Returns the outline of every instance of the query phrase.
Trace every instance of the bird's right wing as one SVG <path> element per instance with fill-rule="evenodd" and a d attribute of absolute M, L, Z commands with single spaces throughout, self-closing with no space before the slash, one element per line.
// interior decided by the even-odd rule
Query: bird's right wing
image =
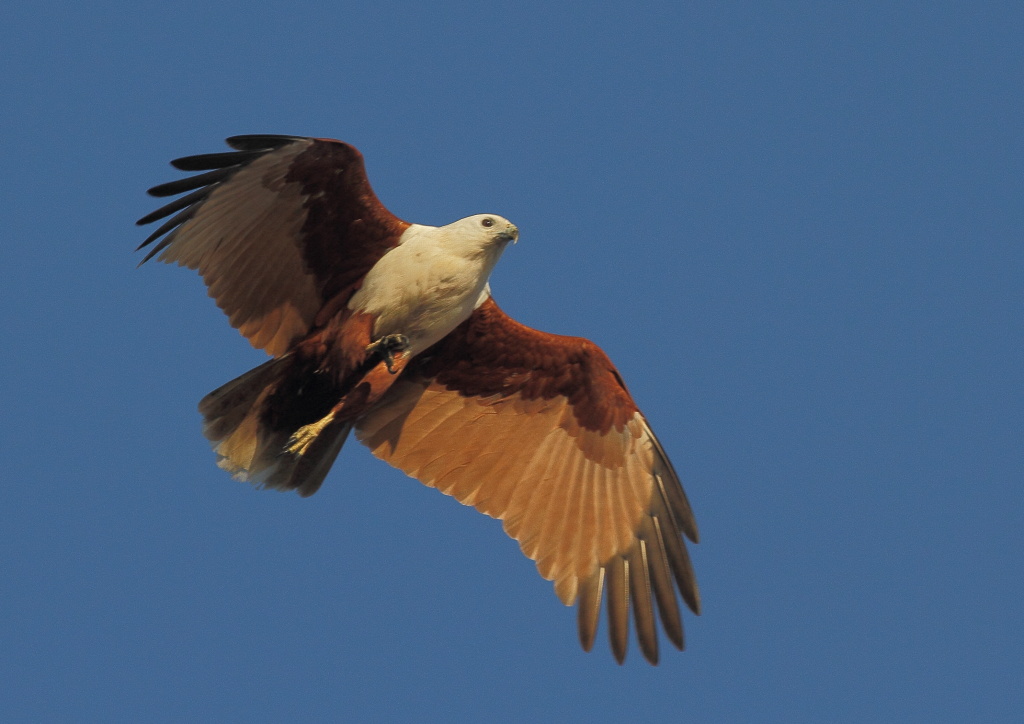
<path fill-rule="evenodd" d="M 143 261 L 159 254 L 159 260 L 199 270 L 212 296 L 234 326 L 256 346 L 276 357 L 285 353 L 293 342 L 322 321 L 317 316 L 340 309 L 381 256 L 399 243 L 400 234 L 410 225 L 391 214 L 372 193 L 360 152 L 341 141 L 284 136 L 256 135 L 231 137 L 226 142 L 236 151 L 185 157 L 171 162 L 179 170 L 205 172 L 151 188 L 149 193 L 160 198 L 190 192 L 139 220 L 139 225 L 171 217 L 140 245 L 140 249 L 158 240 Z"/>

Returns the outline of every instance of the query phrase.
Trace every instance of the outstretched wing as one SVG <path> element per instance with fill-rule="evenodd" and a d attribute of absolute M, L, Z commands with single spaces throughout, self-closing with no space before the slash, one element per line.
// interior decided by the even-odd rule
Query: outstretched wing
<path fill-rule="evenodd" d="M 643 654 L 654 664 L 658 657 L 654 600 L 669 639 L 681 650 L 683 633 L 675 589 L 694 612 L 699 612 L 699 592 L 682 536 L 697 542 L 696 522 L 674 469 L 607 356 L 589 340 L 542 333 L 514 322 L 489 299 L 450 335 L 417 358 L 372 412 L 357 422 L 357 436 L 374 454 L 419 480 L 503 522 L 505 530 L 537 564 L 541 576 L 554 581 L 556 593 L 567 606 L 577 601 L 580 639 L 585 649 L 591 649 L 601 607 L 602 591 L 606 591 L 612 649 L 621 664 L 626 654 L 631 606 Z"/>
<path fill-rule="evenodd" d="M 226 142 L 236 151 L 185 157 L 171 162 L 179 170 L 205 172 L 149 189 L 152 196 L 165 197 L 190 192 L 136 222 L 143 225 L 171 216 L 138 247 L 157 242 L 143 262 L 158 254 L 160 260 L 199 270 L 212 296 L 233 324 L 255 346 L 279 357 L 295 339 L 304 335 L 318 322 L 317 316 L 339 310 L 380 257 L 396 244 L 409 224 L 392 215 L 375 196 L 367 179 L 362 156 L 354 147 L 336 140 L 264 135 L 231 137 Z"/>

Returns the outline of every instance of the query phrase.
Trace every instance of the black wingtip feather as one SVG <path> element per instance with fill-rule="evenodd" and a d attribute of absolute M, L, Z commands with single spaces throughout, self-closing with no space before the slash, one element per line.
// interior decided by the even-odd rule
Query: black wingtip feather
<path fill-rule="evenodd" d="M 224 168 L 241 165 L 257 158 L 264 153 L 261 151 L 234 151 L 194 155 L 171 160 L 171 165 L 178 170 L 193 172 Z"/>
<path fill-rule="evenodd" d="M 176 228 L 190 219 L 195 214 L 195 206 L 190 206 L 163 224 L 151 234 L 137 247 L 136 252 L 147 246 L 163 235 L 168 234 L 155 247 L 150 250 L 140 264 L 144 263 L 154 256 L 171 243 L 172 243 L 176 232 Z"/>
<path fill-rule="evenodd" d="M 161 207 L 136 221 L 136 225 L 143 226 L 168 216 L 180 210 L 195 204 L 204 198 L 210 191 L 210 187 L 204 187 Z M 139 247 L 145 246 L 151 240 L 148 240 Z"/>
<path fill-rule="evenodd" d="M 226 139 L 227 145 L 239 151 L 268 151 L 277 149 L 297 141 L 305 140 L 304 137 L 268 134 L 235 135 Z"/>
<path fill-rule="evenodd" d="M 223 168 L 154 186 L 146 192 L 150 195 L 156 197 L 164 197 L 176 195 L 188 191 L 217 183 L 233 173 L 234 168 Z"/>
<path fill-rule="evenodd" d="M 144 225 L 180 212 L 147 238 L 137 249 L 142 249 L 166 233 L 171 233 L 151 250 L 140 264 L 144 263 L 169 244 L 173 236 L 173 230 L 192 217 L 208 196 L 215 188 L 239 170 L 266 153 L 303 139 L 299 137 L 278 135 L 244 135 L 228 138 L 226 143 L 237 151 L 195 155 L 178 158 L 171 162 L 172 166 L 183 171 L 204 171 L 198 174 L 155 186 L 148 190 L 149 194 L 156 197 L 166 197 L 192 192 L 140 218 L 135 224 Z"/>

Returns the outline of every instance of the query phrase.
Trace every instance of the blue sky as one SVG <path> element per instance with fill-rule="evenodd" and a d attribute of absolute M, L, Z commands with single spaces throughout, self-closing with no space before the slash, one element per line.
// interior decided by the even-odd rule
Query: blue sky
<path fill-rule="evenodd" d="M 6 720 L 143 721 L 1016 721 L 1024 707 L 1022 369 L 1023 8 L 1017 3 L 304 3 L 42 3 L 8 6 L 0 33 L 2 334 L 0 439 L 6 463 L 0 503 L 0 717 Z M 434 225 L 484 211 L 512 218 L 522 232 L 491 278 L 497 299 L 513 317 L 543 330 L 588 336 L 609 352 L 673 458 L 698 516 L 703 541 L 693 551 L 706 613 L 686 619 L 688 648 L 651 669 L 633 647 L 624 668 L 614 664 L 602 630 L 593 653 L 578 650 L 574 618 L 495 522 L 401 475 L 350 442 L 318 495 L 305 500 L 236 483 L 215 467 L 194 406 L 203 395 L 263 359 L 224 320 L 193 273 L 152 263 L 138 270 L 136 219 L 156 207 L 143 190 L 176 177 L 168 159 L 221 149 L 226 135 L 267 132 L 339 137 L 362 149 L 377 193 L 397 216 Z"/>

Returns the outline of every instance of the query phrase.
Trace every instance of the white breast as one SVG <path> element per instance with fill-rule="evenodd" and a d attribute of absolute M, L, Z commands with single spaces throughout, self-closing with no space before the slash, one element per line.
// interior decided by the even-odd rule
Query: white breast
<path fill-rule="evenodd" d="M 351 309 L 376 315 L 374 338 L 393 333 L 405 334 L 410 340 L 410 355 L 418 354 L 445 336 L 469 316 L 488 296 L 487 280 L 504 246 L 488 248 L 467 246 L 464 238 L 454 239 L 450 228 L 413 225 L 403 233 L 399 245 L 385 254 L 366 276 L 362 286 L 348 304 Z"/>

